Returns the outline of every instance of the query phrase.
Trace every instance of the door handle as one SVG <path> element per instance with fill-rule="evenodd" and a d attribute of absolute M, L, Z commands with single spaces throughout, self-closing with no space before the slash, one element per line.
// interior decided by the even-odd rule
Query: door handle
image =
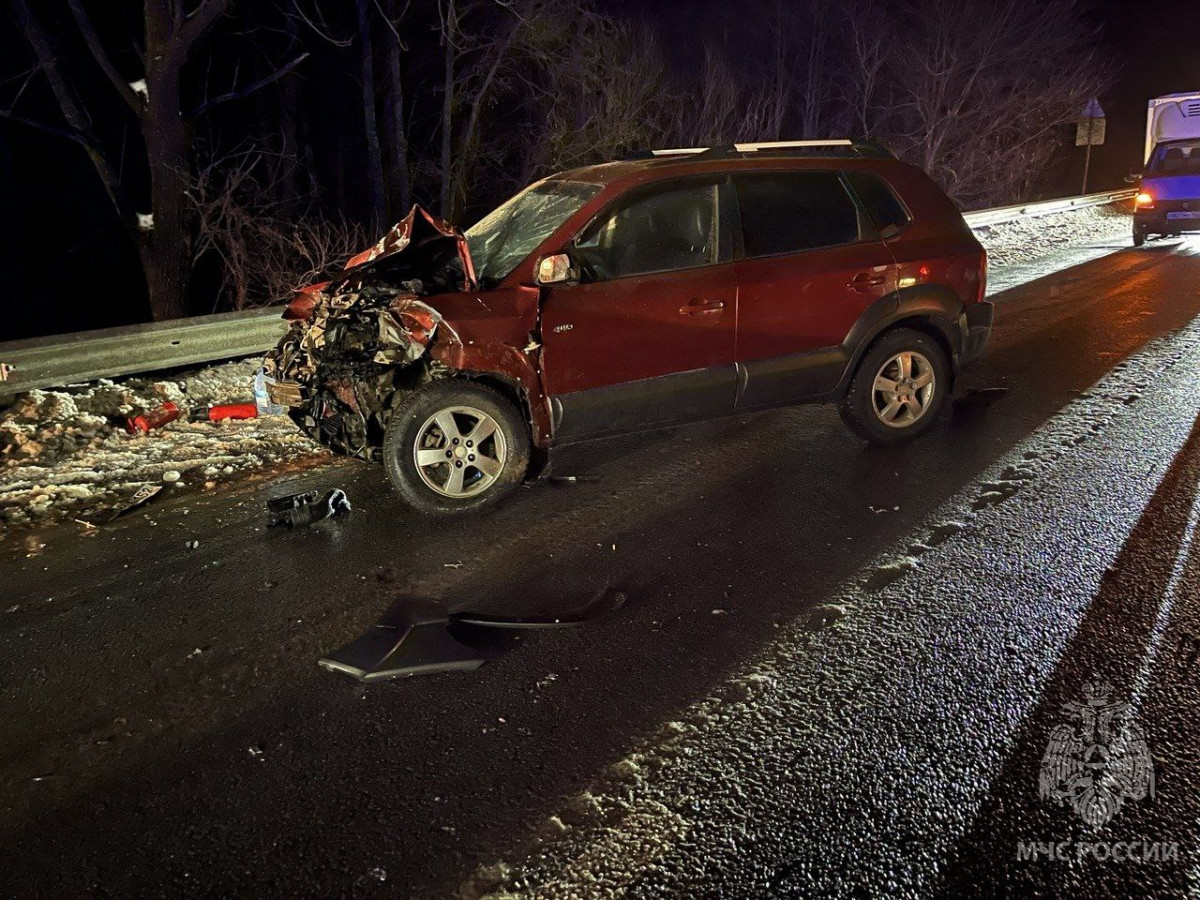
<path fill-rule="evenodd" d="M 720 315 L 723 310 L 725 305 L 724 301 L 718 300 L 710 300 L 702 298 L 696 298 L 691 301 L 685 306 L 679 309 L 680 314 L 695 317 Z"/>
<path fill-rule="evenodd" d="M 870 272 L 859 272 L 847 285 L 852 289 L 861 291 L 871 287 L 876 287 L 884 284 L 886 280 L 886 275 Z"/>

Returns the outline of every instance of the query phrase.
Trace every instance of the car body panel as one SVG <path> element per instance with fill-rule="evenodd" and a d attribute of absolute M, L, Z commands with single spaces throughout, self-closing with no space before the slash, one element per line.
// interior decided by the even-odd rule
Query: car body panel
<path fill-rule="evenodd" d="M 571 439 L 651 425 L 679 418 L 700 418 L 732 411 L 735 387 L 734 358 L 737 288 L 733 264 L 723 263 L 691 269 L 546 288 L 542 317 L 544 380 L 555 413 L 556 435 Z"/>
<path fill-rule="evenodd" d="M 808 250 L 777 256 L 742 260 L 737 263 L 738 295 L 737 361 L 744 367 L 745 377 L 736 402 L 739 407 L 751 407 L 826 393 L 838 383 L 837 371 L 821 362 L 837 362 L 832 350 L 840 346 L 853 326 L 870 305 L 896 291 L 896 267 L 886 246 L 879 240 L 872 239 L 837 247 Z"/>

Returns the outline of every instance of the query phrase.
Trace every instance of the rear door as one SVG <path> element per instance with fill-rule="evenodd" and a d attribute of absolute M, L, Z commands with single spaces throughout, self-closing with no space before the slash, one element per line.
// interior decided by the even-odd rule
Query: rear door
<path fill-rule="evenodd" d="M 819 396 L 835 389 L 849 357 L 842 345 L 853 325 L 871 304 L 896 290 L 896 269 L 892 256 L 836 171 L 787 171 L 744 173 L 733 176 L 740 215 L 741 258 L 736 264 L 739 297 L 736 359 L 739 371 L 738 408 L 751 408 Z"/>
<path fill-rule="evenodd" d="M 559 440 L 568 440 L 717 415 L 733 410 L 735 388 L 734 345 L 736 314 L 736 284 L 731 255 L 732 237 L 718 198 L 727 188 L 712 178 L 661 183 L 623 198 L 587 226 L 567 249 L 581 272 L 580 283 L 550 286 L 543 305 L 544 377 Z"/>

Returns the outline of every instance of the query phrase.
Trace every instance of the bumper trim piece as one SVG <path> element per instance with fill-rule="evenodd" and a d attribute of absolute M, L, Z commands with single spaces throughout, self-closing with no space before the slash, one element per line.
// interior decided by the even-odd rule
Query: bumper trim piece
<path fill-rule="evenodd" d="M 965 325 L 964 338 L 960 362 L 965 365 L 981 356 L 990 336 L 994 319 L 994 305 L 991 301 L 981 300 L 967 306 L 964 313 Z"/>

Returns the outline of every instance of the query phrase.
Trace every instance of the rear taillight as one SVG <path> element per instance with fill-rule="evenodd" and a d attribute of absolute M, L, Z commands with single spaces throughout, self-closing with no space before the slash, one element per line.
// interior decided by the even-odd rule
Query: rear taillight
<path fill-rule="evenodd" d="M 1135 207 L 1139 210 L 1149 210 L 1154 208 L 1155 204 L 1155 199 L 1152 194 L 1143 191 L 1138 193 L 1135 199 Z"/>

